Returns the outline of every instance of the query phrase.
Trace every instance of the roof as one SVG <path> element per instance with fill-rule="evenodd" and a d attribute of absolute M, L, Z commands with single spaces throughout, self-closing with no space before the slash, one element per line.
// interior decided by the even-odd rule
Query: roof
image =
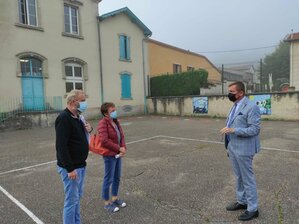
<path fill-rule="evenodd" d="M 253 65 L 249 64 L 242 64 L 244 65 L 232 66 L 227 66 L 227 68 L 233 70 L 238 71 L 251 72 L 251 68 L 254 72 L 255 70 L 255 69 Z"/>
<path fill-rule="evenodd" d="M 284 40 L 284 41 L 289 42 L 295 41 L 299 41 L 299 31 L 298 33 L 294 33 L 287 35 L 285 39 Z"/>
<path fill-rule="evenodd" d="M 128 7 L 124 7 L 124 8 L 119 9 L 99 16 L 99 20 L 102 21 L 114 16 L 118 15 L 122 13 L 126 14 L 131 20 L 134 23 L 141 29 L 142 29 L 145 36 L 151 36 L 152 34 L 151 30 L 131 11 Z"/>
<path fill-rule="evenodd" d="M 218 70 L 217 68 L 208 58 L 203 55 L 187 50 L 173 46 L 156 40 L 150 39 L 145 40 L 148 42 L 149 42 L 159 45 L 163 47 L 169 48 L 174 50 L 182 52 L 186 54 L 194 55 L 195 56 L 204 58 L 209 64 L 219 72 L 219 68 Z"/>

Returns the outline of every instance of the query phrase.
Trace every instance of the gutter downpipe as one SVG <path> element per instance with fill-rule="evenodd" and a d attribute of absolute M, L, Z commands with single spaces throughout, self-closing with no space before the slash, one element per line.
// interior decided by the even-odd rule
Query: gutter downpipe
<path fill-rule="evenodd" d="M 103 67 L 102 58 L 101 45 L 101 41 L 100 24 L 100 20 L 99 16 L 97 17 L 98 23 L 98 33 L 99 49 L 99 58 L 100 62 L 99 60 L 100 70 L 100 88 L 101 100 L 101 104 L 105 103 L 104 102 L 104 98 L 103 81 L 103 72 L 102 65 Z"/>
<path fill-rule="evenodd" d="M 143 67 L 143 78 L 144 94 L 144 113 L 145 115 L 148 114 L 147 107 L 147 101 L 146 96 L 147 98 L 146 91 L 146 76 L 145 72 L 146 74 L 145 67 L 145 54 L 144 43 L 146 39 L 147 38 L 143 38 L 142 41 L 142 51 Z"/>

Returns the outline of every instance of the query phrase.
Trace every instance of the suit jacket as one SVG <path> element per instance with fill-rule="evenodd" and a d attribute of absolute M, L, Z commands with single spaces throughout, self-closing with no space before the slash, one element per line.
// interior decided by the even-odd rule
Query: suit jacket
<path fill-rule="evenodd" d="M 107 156 L 114 156 L 119 153 L 120 146 L 121 147 L 126 147 L 123 130 L 122 129 L 117 119 L 114 119 L 115 124 L 117 125 L 121 135 L 121 140 L 119 145 L 118 140 L 117 132 L 112 124 L 112 122 L 109 117 L 104 117 L 104 118 L 100 120 L 97 130 L 101 138 L 101 146 L 110 150 L 111 150 L 110 154 Z"/>
<path fill-rule="evenodd" d="M 230 150 L 234 151 L 237 155 L 244 156 L 252 156 L 260 151 L 260 141 L 259 137 L 260 129 L 260 122 L 261 116 L 260 111 L 257 105 L 246 97 L 245 98 L 232 118 L 231 123 L 231 128 L 235 129 L 234 133 L 230 134 L 230 142 L 225 137 L 225 147 Z"/>

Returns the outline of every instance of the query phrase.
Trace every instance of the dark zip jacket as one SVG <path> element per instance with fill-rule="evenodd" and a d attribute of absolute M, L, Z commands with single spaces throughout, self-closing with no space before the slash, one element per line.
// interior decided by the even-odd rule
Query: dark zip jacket
<path fill-rule="evenodd" d="M 89 149 L 89 144 L 86 135 L 85 128 L 82 121 L 79 120 L 79 118 L 75 118 L 70 111 L 66 108 L 63 112 L 60 113 L 56 119 L 55 123 L 56 137 L 56 147 L 57 165 L 63 168 L 65 168 L 68 172 L 72 172 L 74 169 L 81 168 L 86 166 L 86 160 L 88 155 Z"/>

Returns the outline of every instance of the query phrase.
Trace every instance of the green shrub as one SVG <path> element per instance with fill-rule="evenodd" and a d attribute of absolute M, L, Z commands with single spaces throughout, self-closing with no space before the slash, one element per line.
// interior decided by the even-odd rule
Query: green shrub
<path fill-rule="evenodd" d="M 164 75 L 153 77 L 150 80 L 151 96 L 173 96 L 196 95 L 200 95 L 200 87 L 204 87 L 207 85 L 208 71 L 201 69 L 199 70 L 191 71 L 179 73 L 168 75 Z"/>

